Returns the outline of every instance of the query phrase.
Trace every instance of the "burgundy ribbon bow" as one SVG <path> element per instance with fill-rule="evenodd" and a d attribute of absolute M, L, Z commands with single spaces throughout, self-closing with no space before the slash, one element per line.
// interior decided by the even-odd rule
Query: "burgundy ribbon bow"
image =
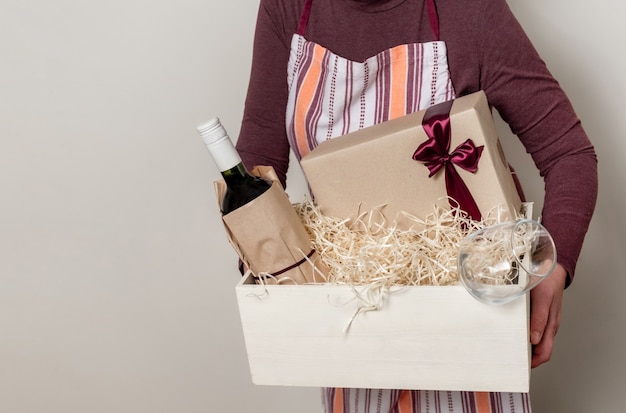
<path fill-rule="evenodd" d="M 476 147 L 472 140 L 468 139 L 450 153 L 451 133 L 450 118 L 449 116 L 453 100 L 432 106 L 427 110 L 423 119 L 422 125 L 429 139 L 421 144 L 412 156 L 414 160 L 423 162 L 430 172 L 429 178 L 433 176 L 444 167 L 447 194 L 451 197 L 450 203 L 454 207 L 452 200 L 456 201 L 460 209 L 464 210 L 473 220 L 481 220 L 481 213 L 472 195 L 456 169 L 455 165 L 473 173 L 477 172 L 478 162 L 485 146 Z"/>

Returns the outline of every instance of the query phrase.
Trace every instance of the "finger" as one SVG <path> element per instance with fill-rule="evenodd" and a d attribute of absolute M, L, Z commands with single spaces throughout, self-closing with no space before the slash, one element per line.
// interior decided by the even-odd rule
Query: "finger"
<path fill-rule="evenodd" d="M 554 343 L 554 336 L 549 334 L 545 334 L 543 340 L 538 344 L 533 347 L 531 366 L 533 369 L 547 362 L 551 359 Z"/>
<path fill-rule="evenodd" d="M 530 340 L 532 345 L 537 345 L 541 342 L 550 317 L 550 313 L 553 295 L 538 286 L 531 292 L 531 306 L 530 329 Z"/>
<path fill-rule="evenodd" d="M 563 291 L 566 274 L 565 270 L 561 267 L 557 267 L 558 271 L 552 276 L 545 280 L 531 291 L 531 316 L 530 339 L 533 346 L 533 354 L 531 366 L 534 368 L 550 360 L 553 350 L 555 337 L 560 326 Z"/>
<path fill-rule="evenodd" d="M 551 312 L 551 316 L 545 329 L 540 342 L 533 346 L 533 353 L 531 367 L 534 368 L 544 363 L 548 362 L 551 358 L 553 351 L 555 340 L 560 323 L 560 319 L 559 312 L 555 310 Z"/>
<path fill-rule="evenodd" d="M 558 266 L 558 271 L 531 290 L 531 306 L 530 329 L 530 340 L 533 345 L 539 344 L 544 336 L 548 323 L 553 323 L 553 329 L 556 329 L 550 334 L 554 335 L 560 322 L 561 304 L 566 273 L 564 269 Z"/>

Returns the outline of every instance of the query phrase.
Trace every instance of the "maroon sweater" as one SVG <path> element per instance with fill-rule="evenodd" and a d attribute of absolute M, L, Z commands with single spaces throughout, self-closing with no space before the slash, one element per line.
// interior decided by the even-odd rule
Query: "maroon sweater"
<path fill-rule="evenodd" d="M 558 253 L 558 260 L 568 272 L 571 279 L 594 208 L 597 194 L 597 163 L 595 153 L 568 99 L 530 42 L 504 0 L 437 0 L 437 7 L 440 24 L 440 37 L 447 45 L 451 78 L 458 97 L 481 90 L 485 91 L 490 105 L 496 108 L 531 155 L 545 182 L 545 196 L 542 221 L 554 238 Z M 255 36 L 252 69 L 242 126 L 237 147 L 247 167 L 260 164 L 274 166 L 285 186 L 290 150 L 286 136 L 285 111 L 288 94 L 286 76 L 291 38 L 296 30 L 305 0 L 261 0 Z M 424 0 L 314 0 L 305 37 L 350 60 L 362 61 L 384 50 L 400 44 L 430 41 L 434 40 Z"/>

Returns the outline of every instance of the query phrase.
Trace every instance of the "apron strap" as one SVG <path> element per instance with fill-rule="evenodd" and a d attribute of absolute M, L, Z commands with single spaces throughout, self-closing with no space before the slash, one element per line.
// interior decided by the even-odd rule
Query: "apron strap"
<path fill-rule="evenodd" d="M 439 20 L 435 3 L 435 0 L 427 0 L 428 13 L 431 29 L 435 37 L 435 41 L 440 41 L 439 26 Z"/>
<path fill-rule="evenodd" d="M 435 0 L 427 0 L 427 3 L 429 22 L 436 42 L 440 40 L 439 31 L 439 21 L 435 3 Z M 306 0 L 297 30 L 298 35 L 304 36 L 306 28 L 309 18 L 311 10 L 312 4 L 312 0 Z"/>
<path fill-rule="evenodd" d="M 306 28 L 309 18 L 311 10 L 312 4 L 312 0 L 306 0 L 302 14 L 300 18 L 299 25 L 298 24 L 297 34 L 303 36 L 304 36 Z"/>

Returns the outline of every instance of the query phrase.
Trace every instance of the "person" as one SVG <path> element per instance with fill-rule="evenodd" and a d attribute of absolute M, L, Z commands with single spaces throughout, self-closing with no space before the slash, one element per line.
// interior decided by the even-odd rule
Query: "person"
<path fill-rule="evenodd" d="M 272 165 L 285 186 L 291 149 L 299 159 L 321 142 L 375 124 L 426 108 L 431 105 L 483 90 L 491 107 L 495 108 L 530 154 L 546 185 L 542 222 L 554 238 L 558 253 L 558 263 L 554 272 L 531 292 L 531 320 L 532 368 L 550 360 L 560 320 L 563 293 L 574 277 L 576 264 L 595 204 L 597 192 L 597 161 L 595 152 L 569 100 L 540 57 L 504 0 L 261 0 L 256 25 L 251 74 L 240 133 L 236 146 L 247 166 Z M 326 412 L 382 412 L 467 411 L 530 412 L 529 394 L 456 392 L 327 388 L 321 394 Z"/>

